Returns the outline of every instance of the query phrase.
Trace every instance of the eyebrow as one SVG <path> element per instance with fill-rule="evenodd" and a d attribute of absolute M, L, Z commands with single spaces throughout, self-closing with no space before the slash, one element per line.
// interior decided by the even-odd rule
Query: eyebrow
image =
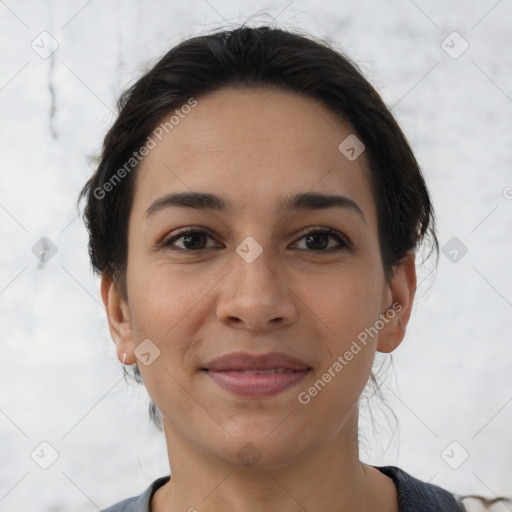
<path fill-rule="evenodd" d="M 197 192 L 180 192 L 178 193 L 170 193 L 154 201 L 145 212 L 145 217 L 147 218 L 159 211 L 173 207 L 180 207 L 218 211 L 228 211 L 233 209 L 231 201 L 214 194 Z M 366 219 L 363 212 L 356 202 L 346 196 L 311 192 L 297 194 L 286 198 L 280 205 L 280 210 L 285 213 L 300 210 L 322 210 L 330 208 L 339 207 L 349 209 L 357 213 L 366 225 Z"/>

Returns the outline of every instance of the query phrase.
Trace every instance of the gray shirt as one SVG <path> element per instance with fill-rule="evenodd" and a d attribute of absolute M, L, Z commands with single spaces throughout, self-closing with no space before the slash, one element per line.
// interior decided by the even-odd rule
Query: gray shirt
<path fill-rule="evenodd" d="M 109 507 L 101 512 L 151 512 L 150 504 L 153 496 L 157 489 L 159 488 L 169 481 L 170 475 L 165 477 L 162 477 L 154 481 L 143 493 L 136 497 L 131 497 Z"/>
<path fill-rule="evenodd" d="M 392 479 L 397 489 L 398 499 L 400 512 L 468 512 L 453 494 L 435 485 L 423 482 L 413 477 L 404 471 L 394 466 L 388 466 L 375 468 Z M 150 503 L 153 495 L 157 489 L 169 481 L 170 476 L 158 478 L 139 496 L 126 499 L 104 510 L 103 512 L 151 512 Z"/>

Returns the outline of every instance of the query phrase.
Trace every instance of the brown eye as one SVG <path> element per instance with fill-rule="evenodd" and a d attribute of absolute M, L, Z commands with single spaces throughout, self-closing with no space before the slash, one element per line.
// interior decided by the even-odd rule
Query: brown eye
<path fill-rule="evenodd" d="M 317 229 L 309 232 L 302 236 L 299 241 L 304 240 L 303 247 L 298 247 L 298 243 L 293 244 L 293 247 L 302 250 L 307 250 L 319 252 L 328 252 L 338 250 L 347 249 L 351 247 L 347 239 L 340 233 L 335 230 L 328 228 L 330 229 Z"/>
<path fill-rule="evenodd" d="M 210 235 L 204 231 L 194 230 L 188 230 L 180 233 L 165 241 L 162 245 L 169 248 L 187 251 L 194 251 L 204 249 L 208 247 L 212 247 L 212 245 L 208 246 L 208 239 L 213 239 Z"/>

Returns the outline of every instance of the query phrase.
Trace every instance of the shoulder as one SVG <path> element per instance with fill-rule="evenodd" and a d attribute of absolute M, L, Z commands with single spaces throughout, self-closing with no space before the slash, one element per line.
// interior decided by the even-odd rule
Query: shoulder
<path fill-rule="evenodd" d="M 157 489 L 169 481 L 170 477 L 166 476 L 167 477 L 162 477 L 156 480 L 140 495 L 126 499 L 103 510 L 100 512 L 150 512 L 150 507 L 151 499 Z"/>
<path fill-rule="evenodd" d="M 399 468 L 392 466 L 386 466 L 384 467 L 375 467 L 381 472 L 392 479 L 397 489 L 400 512 L 411 512 L 419 510 L 423 512 L 467 512 L 457 496 L 438 486 L 417 479 Z"/>

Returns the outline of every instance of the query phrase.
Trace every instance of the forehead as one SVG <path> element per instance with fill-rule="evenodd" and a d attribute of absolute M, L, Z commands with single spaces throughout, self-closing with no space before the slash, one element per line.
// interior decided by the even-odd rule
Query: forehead
<path fill-rule="evenodd" d="M 311 191 L 326 193 L 341 193 L 364 205 L 370 217 L 375 214 L 369 182 L 369 172 L 365 153 L 352 162 L 339 149 L 339 144 L 355 133 L 350 124 L 342 121 L 318 101 L 294 93 L 264 89 L 254 90 L 226 88 L 197 99 L 197 105 L 174 119 L 172 127 L 161 131 L 159 138 L 153 137 L 155 145 L 144 158 L 137 172 L 135 198 L 133 208 L 133 214 L 142 214 L 142 209 L 164 194 L 175 191 L 207 191 L 230 198 L 235 208 L 247 211 L 279 203 L 284 196 Z M 164 123 L 172 113 L 164 118 Z"/>

